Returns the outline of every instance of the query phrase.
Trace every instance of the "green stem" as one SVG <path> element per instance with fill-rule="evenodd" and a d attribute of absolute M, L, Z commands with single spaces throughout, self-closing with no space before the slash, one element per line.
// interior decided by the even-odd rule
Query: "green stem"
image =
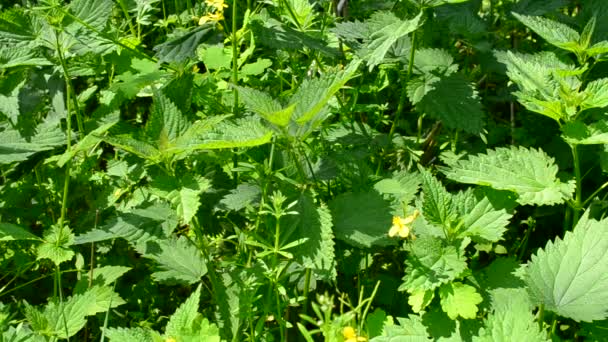
<path fill-rule="evenodd" d="M 416 30 L 412 34 L 410 55 L 409 57 L 407 73 L 404 80 L 400 96 L 398 105 L 388 136 L 388 144 L 392 143 L 393 136 L 400 118 L 404 110 L 407 97 L 407 85 L 410 80 L 413 71 L 415 54 L 416 46 Z M 379 175 L 380 171 L 382 170 L 385 158 L 381 157 L 376 171 L 376 175 Z"/>
<path fill-rule="evenodd" d="M 557 322 L 557 315 L 554 315 L 552 321 L 549 337 L 551 340 L 555 333 Z"/>
<path fill-rule="evenodd" d="M 544 330 L 544 304 L 540 304 L 539 308 L 538 317 L 539 328 L 541 331 Z"/>
<path fill-rule="evenodd" d="M 305 275 L 304 291 L 303 295 L 304 297 L 303 310 L 303 315 L 307 315 L 308 311 L 309 297 L 308 299 L 310 288 L 309 290 L 311 279 L 311 270 L 310 268 L 306 268 Z"/>
<path fill-rule="evenodd" d="M 580 216 L 580 211 L 582 208 L 582 182 L 579 156 L 577 151 L 578 147 L 577 145 L 571 145 L 572 154 L 573 156 L 574 170 L 576 182 L 575 199 L 575 206 L 573 209 L 573 213 L 572 228 L 576 225 Z"/>
<path fill-rule="evenodd" d="M 238 85 L 238 54 L 237 43 L 238 45 L 237 36 L 237 1 L 233 0 L 232 5 L 232 49 L 233 59 L 232 63 L 233 79 L 233 83 L 235 86 Z M 236 87 L 233 88 L 234 94 L 234 107 L 233 111 L 235 115 L 238 115 L 238 91 Z"/>
<path fill-rule="evenodd" d="M 137 33 L 134 25 L 133 24 L 132 19 L 124 2 L 124 0 L 118 0 L 119 5 L 121 8 L 127 20 L 131 33 L 134 37 L 137 37 Z"/>
<path fill-rule="evenodd" d="M 603 186 L 601 186 L 583 202 L 582 206 L 583 208 L 586 207 L 589 202 L 604 189 L 607 187 L 608 187 L 608 182 L 605 183 L 601 185 Z"/>

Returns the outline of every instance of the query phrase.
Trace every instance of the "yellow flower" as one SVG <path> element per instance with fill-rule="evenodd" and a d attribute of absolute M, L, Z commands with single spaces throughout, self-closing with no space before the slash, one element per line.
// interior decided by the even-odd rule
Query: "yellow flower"
<path fill-rule="evenodd" d="M 224 19 L 223 13 L 219 12 L 215 13 L 210 13 L 200 18 L 199 23 L 199 25 L 202 25 L 208 22 L 217 22 Z"/>
<path fill-rule="evenodd" d="M 406 238 L 410 235 L 411 225 L 419 215 L 419 211 L 415 210 L 413 214 L 402 219 L 400 216 L 394 216 L 392 221 L 392 225 L 389 231 L 389 236 L 392 237 L 399 235 L 402 238 Z"/>
<path fill-rule="evenodd" d="M 178 341 L 174 338 L 170 337 L 166 339 L 165 342 L 176 342 Z"/>
<path fill-rule="evenodd" d="M 223 8 L 227 8 L 229 6 L 224 3 L 224 0 L 205 0 L 206 5 L 218 9 L 219 11 L 223 11 Z"/>
<path fill-rule="evenodd" d="M 366 341 L 368 340 L 364 337 L 357 336 L 355 329 L 349 326 L 346 327 L 342 329 L 344 330 L 342 331 L 344 339 L 345 342 L 361 342 Z"/>

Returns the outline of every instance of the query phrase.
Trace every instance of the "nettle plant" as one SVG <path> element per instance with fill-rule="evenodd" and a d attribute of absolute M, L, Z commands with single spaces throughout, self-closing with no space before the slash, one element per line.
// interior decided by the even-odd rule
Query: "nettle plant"
<path fill-rule="evenodd" d="M 592 16 L 579 32 L 565 24 L 544 17 L 502 12 L 512 1 L 431 0 L 352 2 L 350 8 L 357 18 L 351 21 L 343 1 L 173 1 L 48 0 L 2 10 L 0 17 L 0 167 L 2 173 L 0 211 L 0 269 L 0 341 L 36 340 L 191 341 L 325 340 L 335 342 L 415 340 L 546 341 L 559 336 L 558 326 L 572 336 L 608 317 L 608 235 L 604 201 L 596 199 L 608 182 L 591 191 L 583 186 L 581 162 L 582 145 L 608 145 L 608 78 L 592 78 L 608 53 L 608 42 L 596 39 L 597 18 Z M 503 64 L 517 91 L 512 94 L 526 110 L 554 119 L 573 158 L 573 176 L 539 147 L 508 146 L 487 148 L 485 125 L 494 119 L 485 112 L 481 86 L 488 75 L 470 58 L 478 50 Z M 516 27 L 513 17 L 558 50 L 529 54 L 507 50 L 492 51 L 498 19 Z M 527 251 L 533 228 L 517 238 L 519 217 L 543 206 L 565 207 L 563 227 L 539 227 L 559 236 L 536 251 Z M 530 1 L 519 1 L 516 8 L 548 13 L 561 3 L 534 7 Z M 460 33 L 456 51 L 443 35 L 445 27 Z"/>

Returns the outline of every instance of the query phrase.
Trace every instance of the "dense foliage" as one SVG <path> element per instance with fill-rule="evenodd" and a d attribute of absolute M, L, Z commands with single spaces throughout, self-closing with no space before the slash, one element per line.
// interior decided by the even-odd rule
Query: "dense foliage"
<path fill-rule="evenodd" d="M 491 341 L 608 340 L 608 177 L 608 2 L 601 0 L 264 0 L 260 1 L 186 0 L 0 0 L 0 341 L 152 341 Z"/>

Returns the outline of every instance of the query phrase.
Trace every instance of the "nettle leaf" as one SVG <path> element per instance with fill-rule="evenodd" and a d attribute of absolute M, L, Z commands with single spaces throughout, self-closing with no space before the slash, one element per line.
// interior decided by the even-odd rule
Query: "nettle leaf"
<path fill-rule="evenodd" d="M 566 232 L 564 238 L 548 242 L 544 249 L 540 249 L 531 259 L 526 268 L 526 282 L 533 302 L 538 305 L 542 304 L 545 308 L 558 314 L 575 320 L 588 322 L 596 320 L 602 320 L 608 318 L 608 252 L 608 231 L 606 227 L 608 219 L 598 221 L 588 218 L 589 211 L 580 220 L 572 232 Z"/>
<path fill-rule="evenodd" d="M 410 293 L 415 293 L 421 291 L 432 290 L 438 287 L 442 284 L 449 282 L 457 278 L 467 269 L 467 265 L 463 250 L 468 242 L 467 240 L 462 240 L 460 247 L 452 244 L 447 244 L 444 240 L 429 236 L 424 236 L 412 241 L 408 248 L 410 252 L 406 261 L 406 274 L 403 278 L 403 282 L 399 288 L 399 291 L 406 291 Z"/>
<path fill-rule="evenodd" d="M 47 258 L 54 262 L 57 266 L 64 262 L 70 260 L 75 255 L 74 251 L 69 247 L 74 244 L 74 235 L 71 230 L 66 226 L 61 227 L 54 225 L 44 233 L 42 244 L 39 245 L 37 251 L 37 259 L 42 259 Z"/>
<path fill-rule="evenodd" d="M 158 241 L 153 247 L 149 249 L 148 253 L 143 256 L 154 260 L 159 264 L 158 271 L 151 275 L 156 281 L 173 284 L 192 284 L 200 280 L 207 272 L 206 262 L 200 250 L 185 237 L 181 236 L 182 237 L 163 240 Z"/>
<path fill-rule="evenodd" d="M 36 334 L 30 329 L 29 324 L 20 323 L 16 327 L 10 326 L 3 331 L 0 335 L 0 338 L 3 338 L 3 341 L 12 342 L 47 342 L 46 338 L 40 335 Z"/>
<path fill-rule="evenodd" d="M 123 275 L 131 269 L 130 267 L 120 266 L 105 266 L 101 267 L 93 268 L 92 272 L 83 272 L 80 279 L 79 279 L 74 288 L 74 294 L 86 292 L 89 287 L 89 281 L 92 286 L 100 286 L 100 287 L 112 285 L 114 281 Z M 92 274 L 93 279 L 90 278 Z"/>
<path fill-rule="evenodd" d="M 526 292 L 522 289 L 500 289 L 492 291 L 492 310 L 488 316 L 484 321 L 485 325 L 479 332 L 478 336 L 473 337 L 473 342 L 517 341 L 543 342 L 550 341 L 546 337 L 546 332 L 539 329 L 539 325 L 536 321 L 528 298 Z"/>
<path fill-rule="evenodd" d="M 608 78 L 603 78 L 601 79 L 595 80 L 588 83 L 584 91 L 587 96 L 581 104 L 581 109 L 598 108 L 602 108 L 608 106 Z"/>
<path fill-rule="evenodd" d="M 31 14 L 25 13 L 24 9 L 20 7 L 14 7 L 9 9 L 3 10 L 0 14 L 0 43 L 11 44 L 27 43 L 36 40 L 37 36 L 37 33 L 32 23 L 33 18 Z"/>
<path fill-rule="evenodd" d="M 294 249 L 294 257 L 306 268 L 311 268 L 317 278 L 328 282 L 335 280 L 337 275 L 334 251 L 334 236 L 332 230 L 333 227 L 331 214 L 328 208 L 324 205 L 316 206 L 310 193 L 306 193 L 301 195 L 294 209 L 299 213 L 298 217 L 299 221 L 296 230 L 293 234 L 293 240 L 306 239 L 303 244 Z"/>
<path fill-rule="evenodd" d="M 261 196 L 261 190 L 259 185 L 246 183 L 242 183 L 237 186 L 237 188 L 232 190 L 221 199 L 216 207 L 216 210 L 233 211 L 238 211 L 243 209 L 252 204 L 256 205 L 259 203 Z"/>
<path fill-rule="evenodd" d="M 605 121 L 600 121 L 587 125 L 579 121 L 569 122 L 561 127 L 563 139 L 567 142 L 574 145 L 581 144 L 608 144 L 608 122 L 604 120 Z"/>
<path fill-rule="evenodd" d="M 197 288 L 185 302 L 181 304 L 175 312 L 170 318 L 167 324 L 165 332 L 167 339 L 179 339 L 184 335 L 192 335 L 195 321 L 200 315 L 198 312 L 201 290 L 201 284 Z"/>
<path fill-rule="evenodd" d="M 571 180 L 563 184 L 557 177 L 558 168 L 553 159 L 541 150 L 529 149 L 513 146 L 509 148 L 499 148 L 489 151 L 485 154 L 480 154 L 459 160 L 448 168 L 441 168 L 448 178 L 463 183 L 490 186 L 495 189 L 512 191 L 518 194 L 518 202 L 523 205 L 550 205 L 562 203 L 571 197 L 576 185 Z"/>
<path fill-rule="evenodd" d="M 422 176 L 423 202 L 422 201 L 423 215 L 427 221 L 434 223 L 447 228 L 456 218 L 456 213 L 454 205 L 452 201 L 452 197 L 443 186 L 430 172 L 419 166 L 419 170 Z"/>
<path fill-rule="evenodd" d="M 447 284 L 442 285 L 439 290 L 440 301 L 443 311 L 446 312 L 449 317 L 454 320 L 460 317 L 467 319 L 475 319 L 478 309 L 477 305 L 482 302 L 482 296 L 478 293 L 474 287 L 457 282 L 452 282 Z"/>
<path fill-rule="evenodd" d="M 548 42 L 549 43 L 559 48 L 574 52 L 578 51 L 580 47 L 579 44 L 580 36 L 578 32 L 566 25 L 550 19 L 536 16 L 529 16 L 516 13 L 512 13 L 517 19 Z"/>
<path fill-rule="evenodd" d="M 168 149 L 175 140 L 186 131 L 188 125 L 188 121 L 174 103 L 167 97 L 159 91 L 155 91 L 154 98 L 154 102 L 152 106 L 150 117 L 146 124 L 145 131 L 146 136 L 150 138 L 151 142 L 155 142 L 158 149 L 162 152 Z"/>
<path fill-rule="evenodd" d="M 33 240 L 42 241 L 39 237 L 31 233 L 24 228 L 14 224 L 4 222 L 0 222 L 0 242 L 4 241 L 25 240 Z"/>
<path fill-rule="evenodd" d="M 16 130 L 6 123 L 0 123 L 0 165 L 27 160 L 30 156 L 38 152 L 43 151 L 50 150 L 66 144 L 66 137 L 61 129 L 58 120 L 48 119 L 36 127 L 36 134 L 26 139 Z"/>
<path fill-rule="evenodd" d="M 153 342 L 162 341 L 161 335 L 157 333 L 148 328 L 135 327 L 137 328 L 104 328 L 103 330 L 107 338 L 111 341 L 119 342 L 123 341 L 140 342 Z"/>
<path fill-rule="evenodd" d="M 414 198 L 420 187 L 422 179 L 419 173 L 413 173 L 399 172 L 394 174 L 391 178 L 381 180 L 374 185 L 375 190 L 382 194 L 389 195 L 400 203 L 409 204 Z"/>
<path fill-rule="evenodd" d="M 424 342 L 432 340 L 428 334 L 421 318 L 415 315 L 409 315 L 408 318 L 397 317 L 396 319 L 399 325 L 389 324 L 384 324 L 383 335 L 372 338 L 369 342 L 386 342 L 403 341 L 416 342 L 420 341 Z"/>
<path fill-rule="evenodd" d="M 211 187 L 211 183 L 203 177 L 190 174 L 186 174 L 178 178 L 162 175 L 156 175 L 153 179 L 150 185 L 150 192 L 170 202 L 177 212 L 178 217 L 184 224 L 189 224 L 200 206 L 200 202 L 199 198 L 200 194 L 207 190 Z"/>
<path fill-rule="evenodd" d="M 155 50 L 160 63 L 166 62 L 181 63 L 190 58 L 194 58 L 196 54 L 196 50 L 202 42 L 211 38 L 214 33 L 213 24 L 208 24 L 196 27 L 178 37 L 165 42 L 154 47 L 154 52 Z"/>
<path fill-rule="evenodd" d="M 367 61 L 368 66 L 370 71 L 376 66 L 382 63 L 385 56 L 391 47 L 401 38 L 414 31 L 423 24 L 423 13 L 422 11 L 415 17 L 408 20 L 399 20 L 391 24 L 386 25 L 381 29 L 377 31 L 371 36 L 372 40 L 366 47 L 368 51 L 364 57 Z"/>
<path fill-rule="evenodd" d="M 114 3 L 110 0 L 76 0 L 70 3 L 69 9 L 72 14 L 93 28 L 99 31 L 102 31 L 111 15 Z"/>
<path fill-rule="evenodd" d="M 295 104 L 284 108 L 281 104 L 266 93 L 255 89 L 242 87 L 237 87 L 239 94 L 239 98 L 244 102 L 248 109 L 257 114 L 269 122 L 280 127 L 284 127 L 288 125 L 295 110 Z"/>
<path fill-rule="evenodd" d="M 332 213 L 336 237 L 356 247 L 361 247 L 370 248 L 373 246 L 384 246 L 396 244 L 393 240 L 388 238 L 388 232 L 391 226 L 391 221 L 392 217 L 390 203 L 384 200 L 378 192 L 374 191 L 354 193 L 349 192 L 339 195 L 328 204 Z"/>
<path fill-rule="evenodd" d="M 408 86 L 408 95 L 415 105 L 417 111 L 428 114 L 434 118 L 440 120 L 448 127 L 463 130 L 467 132 L 475 134 L 480 132 L 484 124 L 484 114 L 478 94 L 473 84 L 462 75 L 454 73 L 448 76 L 437 79 L 430 78 L 431 82 L 426 82 L 414 81 L 415 83 Z"/>
<path fill-rule="evenodd" d="M 454 204 L 463 220 L 463 226 L 456 236 L 461 237 L 469 236 L 473 241 L 480 243 L 495 242 L 500 240 L 506 230 L 512 215 L 508 213 L 506 208 L 501 208 L 493 203 L 487 196 L 468 190 L 469 191 L 459 193 L 453 197 Z"/>

